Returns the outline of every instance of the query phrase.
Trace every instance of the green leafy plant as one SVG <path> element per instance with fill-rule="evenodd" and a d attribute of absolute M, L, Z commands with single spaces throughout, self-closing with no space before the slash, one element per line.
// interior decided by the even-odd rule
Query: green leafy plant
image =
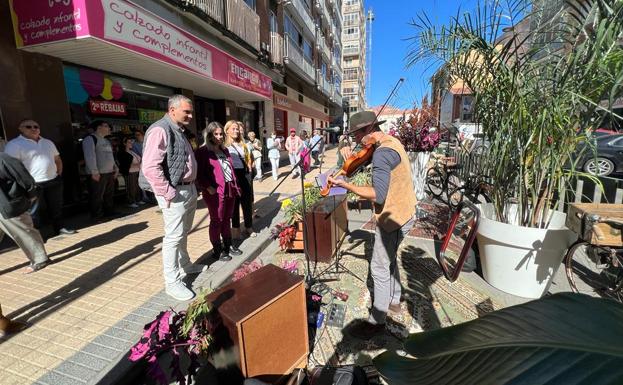
<path fill-rule="evenodd" d="M 410 64 L 425 62 L 441 64 L 440 75 L 448 86 L 460 81 L 475 94 L 474 113 L 490 145 L 484 154 L 484 171 L 494 187 L 491 195 L 498 220 L 511 224 L 508 201 L 517 201 L 520 226 L 546 227 L 550 209 L 561 206 L 569 178 L 574 174 L 575 151 L 578 143 L 586 138 L 583 132 L 597 128 L 605 116 L 613 113 L 610 107 L 623 90 L 623 48 L 621 44 L 623 33 L 623 0 L 563 1 L 494 0 L 480 3 L 475 12 L 458 14 L 445 25 L 436 27 L 423 13 L 412 23 L 419 33 L 413 38 L 413 48 L 407 58 Z"/>
<path fill-rule="evenodd" d="M 602 385 L 623 383 L 623 329 L 620 324 L 623 317 L 623 305 L 614 301 L 594 298 L 580 294 L 563 293 L 490 313 L 478 319 L 451 327 L 410 335 L 404 345 L 404 349 L 412 358 L 390 352 L 383 352 L 373 360 L 381 376 L 391 385 L 477 384 L 481 385 L 498 384 L 533 385 L 590 383 Z"/>
<path fill-rule="evenodd" d="M 293 225 L 302 220 L 303 208 L 303 201 L 300 195 L 291 199 L 289 198 L 284 200 L 281 205 L 281 209 L 283 210 L 286 222 L 290 225 Z M 321 199 L 320 188 L 312 185 L 310 183 L 306 183 L 304 189 L 305 199 L 305 203 L 307 210 Z"/>
<path fill-rule="evenodd" d="M 361 170 L 354 175 L 350 178 L 350 182 L 356 186 L 372 186 L 372 173 L 370 168 L 366 167 Z M 361 199 L 358 195 L 351 192 L 347 193 L 347 199 L 352 202 L 355 202 Z"/>

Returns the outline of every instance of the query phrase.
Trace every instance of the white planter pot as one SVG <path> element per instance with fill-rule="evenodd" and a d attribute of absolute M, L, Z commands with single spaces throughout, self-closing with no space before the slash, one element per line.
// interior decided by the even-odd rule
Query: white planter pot
<path fill-rule="evenodd" d="M 430 157 L 430 152 L 408 152 L 408 155 L 410 163 L 412 178 L 413 185 L 418 201 L 424 199 L 426 195 L 425 192 L 425 182 L 427 169 L 427 165 L 429 161 Z"/>
<path fill-rule="evenodd" d="M 487 282 L 498 289 L 511 294 L 527 298 L 539 298 L 547 292 L 553 277 L 561 264 L 567 249 L 576 239 L 577 235 L 565 227 L 566 214 L 558 211 L 552 211 L 549 227 L 545 229 L 531 228 L 494 221 L 495 215 L 492 203 L 480 205 L 481 213 L 481 219 L 477 232 L 477 238 L 484 278 Z M 516 216 L 516 206 L 510 209 Z"/>

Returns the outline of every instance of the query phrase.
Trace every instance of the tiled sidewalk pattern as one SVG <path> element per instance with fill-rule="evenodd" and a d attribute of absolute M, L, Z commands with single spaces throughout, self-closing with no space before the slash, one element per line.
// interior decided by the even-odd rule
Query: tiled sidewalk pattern
<path fill-rule="evenodd" d="M 24 254 L 19 250 L 4 251 L 0 260 L 0 302 L 5 313 L 31 323 L 31 328 L 0 342 L 0 385 L 30 384 L 43 377 L 49 385 L 87 383 L 128 349 L 146 322 L 151 321 L 157 312 L 170 306 L 174 301 L 162 293 L 163 285 L 160 251 L 163 229 L 161 216 L 154 206 L 118 219 L 81 229 L 78 234 L 50 239 L 45 246 L 54 263 L 35 274 L 23 275 L 20 269 L 26 265 Z M 201 204 L 196 213 L 193 230 L 189 237 L 189 249 L 193 262 L 212 250 L 207 235 L 209 221 L 206 208 Z M 272 201 L 266 197 L 276 184 L 269 176 L 262 183 L 255 182 L 256 204 L 259 215 L 267 215 L 266 206 Z M 287 178 L 278 191 L 283 198 L 300 192 L 300 180 Z M 326 165 L 335 164 L 335 150 L 326 153 Z M 289 167 L 281 167 L 280 172 L 285 173 Z M 318 174 L 314 169 L 309 178 Z"/>

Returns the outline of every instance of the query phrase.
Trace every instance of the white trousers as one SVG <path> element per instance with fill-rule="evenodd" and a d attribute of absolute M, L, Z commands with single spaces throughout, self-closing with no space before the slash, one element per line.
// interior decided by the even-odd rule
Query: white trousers
<path fill-rule="evenodd" d="M 46 262 L 48 258 L 40 232 L 34 228 L 32 218 L 28 211 L 16 217 L 5 219 L 0 213 L 0 231 L 2 231 L 12 238 L 18 246 L 26 255 L 32 264 L 36 264 Z"/>
<path fill-rule="evenodd" d="M 278 158 L 270 158 L 271 165 L 272 171 L 272 176 L 274 180 L 277 180 L 278 179 L 278 175 L 279 163 L 280 159 Z"/>
<path fill-rule="evenodd" d="M 298 154 L 289 153 L 289 155 L 290 165 L 293 167 L 298 163 L 300 159 L 300 155 Z M 300 167 L 296 167 L 298 168 L 294 171 L 295 176 L 296 175 L 300 174 Z"/>
<path fill-rule="evenodd" d="M 187 248 L 187 240 L 188 234 L 191 229 L 197 205 L 197 193 L 196 188 L 193 183 L 192 185 L 182 185 L 176 187 L 176 195 L 167 209 L 165 199 L 161 196 L 156 196 L 157 201 L 162 213 L 164 224 L 164 233 L 162 249 L 163 267 L 164 280 L 166 285 L 170 285 L 180 281 L 181 268 L 191 263 Z"/>

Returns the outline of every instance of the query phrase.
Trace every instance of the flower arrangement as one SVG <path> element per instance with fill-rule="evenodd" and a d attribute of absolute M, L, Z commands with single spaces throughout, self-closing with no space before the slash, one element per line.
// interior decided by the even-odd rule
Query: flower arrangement
<path fill-rule="evenodd" d="M 260 262 L 258 261 L 254 261 L 252 262 L 247 262 L 243 264 L 237 269 L 233 272 L 232 282 L 233 281 L 237 281 L 241 279 L 247 275 L 255 271 L 260 269 L 264 265 Z"/>
<path fill-rule="evenodd" d="M 140 341 L 131 348 L 129 359 L 133 361 L 145 360 L 148 364 L 147 374 L 151 376 L 157 383 L 167 385 L 169 381 L 165 373 L 158 363 L 158 355 L 171 350 L 172 356 L 170 367 L 173 375 L 180 384 L 185 384 L 185 377 L 180 362 L 180 354 L 185 351 L 191 360 L 187 370 L 190 375 L 194 375 L 199 367 L 199 357 L 208 356 L 211 352 L 212 333 L 220 325 L 220 320 L 212 311 L 212 304 L 205 300 L 207 292 L 202 291 L 196 300 L 191 303 L 186 311 L 178 312 L 171 310 L 161 312 L 154 321 L 146 325 Z"/>
<path fill-rule="evenodd" d="M 423 100 L 420 108 L 414 107 L 408 118 L 402 119 L 394 127 L 389 130 L 389 134 L 399 139 L 407 152 L 428 152 L 433 150 L 439 145 L 441 138 L 439 133 L 436 128 L 437 124 L 433 106 L 429 104 L 426 95 Z"/>
<path fill-rule="evenodd" d="M 274 240 L 279 240 L 280 248 L 285 251 L 290 248 L 296 236 L 297 230 L 297 223 L 303 220 L 303 200 L 301 196 L 292 198 L 288 198 L 282 201 L 281 206 L 285 217 L 285 221 L 277 224 L 271 231 L 271 238 Z M 322 199 L 320 192 L 320 188 L 316 186 L 311 182 L 304 182 L 305 206 L 310 207 Z"/>

